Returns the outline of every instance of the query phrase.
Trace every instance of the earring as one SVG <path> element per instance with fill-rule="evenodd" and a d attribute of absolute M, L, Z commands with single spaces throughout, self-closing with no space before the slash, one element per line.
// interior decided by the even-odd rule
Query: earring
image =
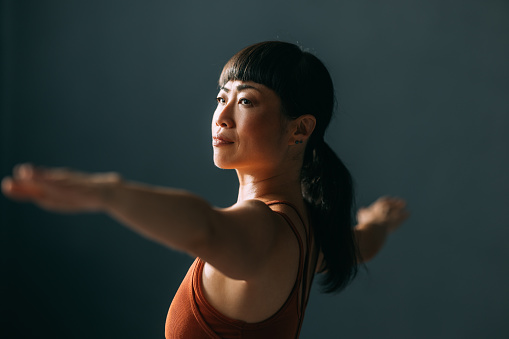
<path fill-rule="evenodd" d="M 295 140 L 295 144 L 300 144 L 304 142 L 301 140 Z"/>

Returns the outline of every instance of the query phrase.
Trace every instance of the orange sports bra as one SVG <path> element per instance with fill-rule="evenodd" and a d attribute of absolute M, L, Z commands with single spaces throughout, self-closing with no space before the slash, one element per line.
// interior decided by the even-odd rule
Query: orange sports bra
<path fill-rule="evenodd" d="M 176 294 L 168 311 L 165 328 L 165 339 L 186 338 L 198 339 L 205 338 L 240 338 L 244 339 L 251 338 L 277 339 L 292 338 L 298 338 L 301 328 L 309 292 L 307 285 L 312 283 L 312 278 L 308 277 L 308 267 L 310 251 L 310 231 L 306 236 L 306 255 L 303 257 L 304 244 L 298 231 L 289 217 L 281 211 L 274 211 L 285 218 L 298 240 L 300 252 L 298 274 L 295 284 L 289 296 L 284 304 L 274 315 L 263 321 L 255 323 L 248 323 L 244 321 L 232 319 L 222 314 L 209 304 L 204 295 L 202 288 L 202 273 L 205 262 L 199 258 L 193 262 Z M 302 218 L 296 207 L 285 201 L 273 201 L 266 204 L 269 206 L 283 204 L 292 207 L 304 225 Z"/>

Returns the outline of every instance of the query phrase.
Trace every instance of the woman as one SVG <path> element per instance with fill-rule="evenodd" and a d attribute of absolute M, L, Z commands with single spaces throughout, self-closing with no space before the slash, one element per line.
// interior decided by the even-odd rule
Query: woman
<path fill-rule="evenodd" d="M 228 208 L 214 208 L 200 198 L 187 192 L 164 188 L 151 187 L 124 181 L 116 174 L 85 174 L 62 169 L 45 169 L 24 165 L 15 168 L 13 178 L 5 178 L 2 184 L 4 194 L 14 199 L 30 201 L 52 211 L 103 211 L 136 231 L 174 249 L 184 251 L 197 258 L 189 270 L 170 307 L 166 324 L 166 338 L 295 338 L 299 335 L 314 273 L 322 272 L 325 292 L 340 291 L 355 275 L 358 263 L 368 260 L 378 252 L 388 234 L 407 217 L 404 202 L 398 199 L 383 198 L 358 213 L 359 224 L 352 229 L 351 213 L 353 198 L 351 177 L 347 169 L 324 141 L 324 134 L 332 116 L 334 105 L 334 90 L 329 73 L 317 58 L 292 44 L 281 42 L 263 42 L 243 49 L 229 60 L 221 73 L 217 107 L 212 120 L 212 142 L 216 167 L 236 170 L 240 184 L 237 203 Z"/>

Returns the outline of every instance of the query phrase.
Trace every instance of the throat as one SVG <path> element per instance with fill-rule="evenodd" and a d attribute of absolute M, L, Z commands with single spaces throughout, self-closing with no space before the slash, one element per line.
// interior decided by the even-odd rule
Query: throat
<path fill-rule="evenodd" d="M 298 176 L 284 174 L 266 177 L 239 176 L 239 183 L 238 202 L 252 199 L 256 199 L 264 201 L 275 200 L 281 199 L 285 197 L 302 197 L 301 188 L 301 184 Z"/>

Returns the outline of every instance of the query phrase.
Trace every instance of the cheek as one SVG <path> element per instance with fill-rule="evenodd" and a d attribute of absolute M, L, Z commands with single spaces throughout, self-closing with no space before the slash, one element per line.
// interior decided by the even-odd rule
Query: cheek
<path fill-rule="evenodd" d="M 242 139 L 244 144 L 243 146 L 249 148 L 250 152 L 262 153 L 267 155 L 274 152 L 279 152 L 282 139 L 281 130 L 280 126 L 273 121 L 262 120 L 264 121 L 254 120 L 252 121 L 242 127 L 242 130 L 239 130 L 239 135 L 245 136 Z"/>
<path fill-rule="evenodd" d="M 259 142 L 264 141 L 271 134 L 268 130 L 268 123 L 260 119 L 253 118 L 249 119 L 245 119 L 238 122 L 237 129 L 239 134 L 246 143 Z"/>

